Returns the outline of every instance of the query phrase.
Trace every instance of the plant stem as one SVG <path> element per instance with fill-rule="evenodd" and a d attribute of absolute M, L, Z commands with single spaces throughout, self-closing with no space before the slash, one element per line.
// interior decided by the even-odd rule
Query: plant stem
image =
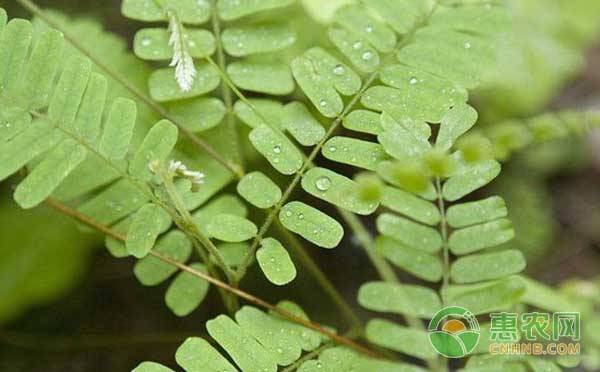
<path fill-rule="evenodd" d="M 242 167 L 229 161 L 222 156 L 210 145 L 183 126 L 181 122 L 169 113 L 161 106 L 149 97 L 137 87 L 118 72 L 110 67 L 94 54 L 58 22 L 46 14 L 35 4 L 29 0 L 15 0 L 25 8 L 45 22 L 49 26 L 62 32 L 66 40 L 91 60 L 108 75 L 132 93 L 138 99 L 149 108 L 160 116 L 170 121 L 178 127 L 181 133 L 191 141 L 196 146 L 203 150 L 210 156 L 233 173 L 240 179 L 245 173 Z"/>
<path fill-rule="evenodd" d="M 233 102 L 232 95 L 227 83 L 226 84 L 224 79 L 221 85 L 222 97 L 226 107 L 227 122 L 227 126 L 229 133 L 232 138 L 233 145 L 236 150 L 236 154 L 238 163 L 243 164 L 243 153 L 240 143 L 239 132 L 236 126 L 233 108 Z M 225 72 L 226 64 L 226 60 L 221 38 L 221 27 L 216 0 L 211 0 L 211 13 L 213 33 L 215 37 L 218 62 L 218 70 L 223 72 L 221 74 L 227 76 Z M 214 60 L 207 58 L 211 64 L 215 67 Z"/>
<path fill-rule="evenodd" d="M 226 263 L 222 255 L 218 249 L 207 236 L 203 234 L 193 220 L 192 216 L 187 209 L 176 187 L 173 182 L 171 175 L 167 174 L 161 170 L 160 174 L 167 192 L 174 204 L 178 212 L 181 216 L 185 227 L 184 231 L 193 231 L 192 238 L 198 239 L 201 243 L 216 260 L 219 266 L 222 269 L 230 283 L 236 282 L 236 274 Z M 204 259 L 208 264 L 210 258 L 204 255 Z M 201 250 L 201 254 L 205 253 Z"/>
<path fill-rule="evenodd" d="M 438 202 L 438 208 L 441 216 L 440 227 L 440 232 L 442 237 L 443 259 L 444 266 L 443 269 L 443 281 L 441 291 L 440 289 L 443 304 L 445 307 L 448 303 L 447 298 L 447 289 L 449 284 L 450 272 L 450 257 L 448 243 L 448 230 L 446 216 L 445 206 L 443 197 L 442 192 L 440 177 L 436 177 L 436 187 Z"/>
<path fill-rule="evenodd" d="M 357 94 L 355 94 L 339 116 L 333 122 L 322 139 L 313 148 L 309 155 L 305 159 L 301 168 L 296 174 L 285 190 L 279 202 L 273 207 L 252 243 L 251 248 L 243 263 L 237 271 L 239 278 L 243 277 L 249 266 L 252 262 L 252 257 L 281 209 L 297 186 L 305 173 L 312 165 L 314 160 L 321 150 L 324 145 L 340 126 L 343 120 L 360 100 L 362 96 L 366 91 L 377 79 L 381 70 L 386 63 L 382 62 L 378 68 L 372 73 L 368 77 Z M 392 52 L 386 56 L 386 59 L 394 59 L 398 51 L 408 44 L 418 29 L 425 25 L 437 7 L 437 1 L 429 13 L 419 22 L 415 26 L 401 41 L 399 41 Z"/>
<path fill-rule="evenodd" d="M 381 355 L 345 337 L 334 333 L 313 322 L 297 316 L 289 312 L 215 278 L 190 267 L 169 257 L 163 255 L 152 250 L 149 254 L 164 262 L 172 265 L 183 271 L 187 272 L 212 284 L 236 295 L 256 305 L 272 311 L 291 321 L 320 333 L 338 343 L 346 346 L 360 353 L 367 355 L 371 357 L 380 358 Z M 46 203 L 60 212 L 81 222 L 111 237 L 120 241 L 125 241 L 126 237 L 119 233 L 81 213 L 53 199 L 47 198 Z"/>
<path fill-rule="evenodd" d="M 360 243 L 379 275 L 384 281 L 397 284 L 402 285 L 390 264 L 376 251 L 371 235 L 364 226 L 360 220 L 356 215 L 341 208 L 338 208 L 339 213 L 348 225 Z M 405 315 L 404 317 L 409 327 L 417 329 L 426 330 L 421 320 L 415 317 Z M 431 371 L 445 371 L 446 369 L 440 363 L 440 359 L 431 359 L 425 361 Z"/>

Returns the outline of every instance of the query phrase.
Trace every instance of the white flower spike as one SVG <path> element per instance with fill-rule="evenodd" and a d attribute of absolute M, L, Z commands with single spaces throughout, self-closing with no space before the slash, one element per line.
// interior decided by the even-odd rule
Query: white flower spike
<path fill-rule="evenodd" d="M 189 92 L 191 89 L 197 72 L 193 60 L 188 51 L 184 38 L 183 27 L 174 11 L 170 10 L 167 13 L 169 20 L 169 28 L 170 34 L 169 44 L 173 49 L 173 57 L 170 66 L 175 66 L 175 77 L 178 84 L 182 91 Z"/>

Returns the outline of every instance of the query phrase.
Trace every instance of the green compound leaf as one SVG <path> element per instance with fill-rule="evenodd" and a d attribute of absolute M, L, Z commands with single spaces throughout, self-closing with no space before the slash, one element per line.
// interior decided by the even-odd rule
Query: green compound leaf
<path fill-rule="evenodd" d="M 482 314 L 494 311 L 507 309 L 518 302 L 525 292 L 526 286 L 523 280 L 517 276 L 510 277 L 494 281 L 477 284 L 463 285 L 449 285 L 446 291 L 449 305 L 464 307 L 468 309 L 475 314 Z"/>
<path fill-rule="evenodd" d="M 212 346 L 205 339 L 194 337 L 190 337 L 178 348 L 175 357 L 177 364 L 181 366 L 184 370 L 189 371 L 218 372 L 237 372 L 236 368 Z"/>
<path fill-rule="evenodd" d="M 385 162 L 380 163 L 377 169 L 377 174 L 385 181 L 393 185 L 413 192 L 420 197 L 430 201 L 433 201 L 437 199 L 437 194 L 434 184 L 423 173 L 422 167 L 415 168 L 402 162 L 383 161 Z"/>
<path fill-rule="evenodd" d="M 86 215 L 93 216 L 97 222 L 109 225 L 114 223 L 134 212 L 144 205 L 147 201 L 147 197 L 138 189 L 126 180 L 122 180 L 113 184 L 100 193 L 88 200 L 78 207 L 78 211 Z"/>
<path fill-rule="evenodd" d="M 363 97 L 362 101 L 365 106 L 375 110 L 388 112 L 398 118 L 407 118 L 434 123 L 439 123 L 450 108 L 457 104 L 465 103 L 468 99 L 468 94 L 465 89 L 449 81 L 414 68 L 399 64 L 385 67 L 381 74 L 381 81 L 390 87 L 379 86 L 370 88 Z"/>
<path fill-rule="evenodd" d="M 287 332 L 289 321 L 279 319 L 252 307 L 246 306 L 236 313 L 235 318 L 240 327 L 248 332 L 276 358 L 277 364 L 282 365 L 289 365 L 298 359 L 302 354 L 302 348 L 301 341 L 294 333 Z"/>
<path fill-rule="evenodd" d="M 486 185 L 498 176 L 502 167 L 497 161 L 489 159 L 476 164 L 470 165 L 459 160 L 459 167 L 451 178 L 446 181 L 443 187 L 443 195 L 446 200 L 455 201 Z"/>
<path fill-rule="evenodd" d="M 39 40 L 32 51 L 30 59 L 26 69 L 22 88 L 25 97 L 30 97 L 30 107 L 36 109 L 45 106 L 48 100 L 57 69 L 58 69 L 64 41 L 63 35 L 59 32 L 55 30 L 47 30 L 42 33 Z M 1 61 L 0 65 L 5 66 Z M 99 106 L 103 107 L 104 103 Z"/>
<path fill-rule="evenodd" d="M 256 171 L 245 175 L 240 181 L 237 186 L 238 193 L 246 200 L 258 208 L 265 209 L 272 207 L 281 199 L 282 195 L 281 189 L 274 182 L 261 172 Z"/>
<path fill-rule="evenodd" d="M 139 30 L 135 35 L 133 47 L 135 55 L 142 59 L 152 61 L 161 61 L 173 59 L 173 47 L 169 45 L 170 33 L 168 29 L 164 28 L 148 28 Z M 204 30 L 185 30 L 184 37 L 187 43 L 187 49 L 190 56 L 199 59 L 207 57 L 213 54 L 216 48 L 215 39 L 211 32 Z"/>
<path fill-rule="evenodd" d="M 148 133 L 136 153 L 130 164 L 129 170 L 130 174 L 137 178 L 147 181 L 151 179 L 153 175 L 148 168 L 151 161 L 164 161 L 174 148 L 178 138 L 178 131 L 177 127 L 167 120 L 162 120 L 154 125 Z"/>
<path fill-rule="evenodd" d="M 357 37 L 350 32 L 344 29 L 334 27 L 329 29 L 329 38 L 346 58 L 348 58 L 357 69 L 363 72 L 372 72 L 376 70 L 380 63 L 379 53 L 359 37 Z"/>
<path fill-rule="evenodd" d="M 371 170 L 376 170 L 379 163 L 390 159 L 382 146 L 376 143 L 356 139 L 347 137 L 336 136 L 327 141 L 322 150 L 323 155 L 328 159 L 341 163 L 351 165 L 360 168 Z"/>
<path fill-rule="evenodd" d="M 168 307 L 172 310 L 174 314 L 181 317 L 188 315 L 200 305 L 206 296 L 209 289 L 209 283 L 198 277 L 187 272 L 180 272 L 173 281 L 165 294 L 165 301 Z M 188 265 L 191 269 L 207 274 L 207 271 L 204 265 L 199 263 L 193 263 Z"/>
<path fill-rule="evenodd" d="M 75 119 L 77 113 L 85 91 L 91 72 L 91 61 L 87 58 L 76 56 L 72 56 L 66 62 L 61 76 L 53 96 L 52 96 L 48 110 L 48 117 L 55 123 L 59 123 L 63 126 L 68 126 L 72 124 Z"/>
<path fill-rule="evenodd" d="M 274 95 L 285 95 L 291 93 L 295 87 L 291 72 L 287 65 L 279 63 L 261 63 L 241 61 L 232 63 L 227 66 L 227 74 L 235 85 L 244 90 Z"/>
<path fill-rule="evenodd" d="M 387 213 L 383 213 L 378 217 L 376 222 L 378 231 L 382 234 L 395 239 L 413 248 L 429 253 L 436 253 L 442 248 L 442 239 L 438 231 L 430 227 L 424 226 L 404 218 Z"/>
<path fill-rule="evenodd" d="M 289 230 L 318 246 L 331 249 L 336 247 L 343 237 L 344 231 L 342 226 L 335 220 L 317 209 L 298 201 L 292 201 L 284 206 L 279 213 L 279 218 L 282 224 Z"/>
<path fill-rule="evenodd" d="M 321 48 L 312 48 L 299 57 L 292 61 L 291 67 L 293 75 L 299 85 L 316 108 L 325 116 L 329 118 L 335 117 L 341 113 L 343 108 L 343 103 L 340 94 L 347 95 L 352 95 L 358 92 L 361 86 L 361 81 L 359 76 L 347 66 Z"/>
<path fill-rule="evenodd" d="M 449 150 L 460 136 L 469 130 L 476 122 L 478 118 L 477 110 L 466 104 L 455 105 L 451 110 L 449 110 L 442 120 L 440 129 L 436 141 L 436 147 L 442 150 Z"/>
<path fill-rule="evenodd" d="M 137 262 L 134 267 L 134 273 L 137 278 L 143 285 L 150 286 L 158 285 L 167 279 L 178 270 L 176 267 L 164 262 L 153 256 L 146 256 Z M 159 240 L 155 246 L 154 251 L 179 262 L 186 262 L 190 256 L 192 251 L 191 244 L 184 234 L 179 231 L 173 231 Z"/>
<path fill-rule="evenodd" d="M 432 147 L 428 141 L 430 133 L 427 124 L 414 122 L 406 119 L 403 123 L 397 122 L 392 116 L 384 112 L 381 116 L 381 123 L 384 130 L 378 136 L 379 143 L 383 146 L 387 153 L 399 160 L 403 160 L 423 154 Z"/>
<path fill-rule="evenodd" d="M 394 239 L 383 236 L 379 236 L 376 241 L 376 248 L 379 252 L 396 266 L 413 275 L 421 279 L 431 282 L 437 282 L 442 278 L 443 268 L 441 260 L 437 257 L 424 252 L 421 250 L 409 247 Z"/>
<path fill-rule="evenodd" d="M 542 309 L 552 311 L 562 311 L 571 307 L 572 304 L 570 299 L 566 296 L 552 288 L 542 283 L 526 277 L 520 277 L 526 286 L 526 292 L 520 302 Z"/>
<path fill-rule="evenodd" d="M 214 127 L 221 123 L 225 115 L 225 105 L 219 98 L 195 98 L 193 99 L 175 101 L 165 105 L 170 114 L 180 123 L 186 128 L 194 132 L 198 132 L 205 131 Z"/>
<path fill-rule="evenodd" d="M 24 64 L 32 37 L 32 27 L 30 22 L 20 19 L 14 19 L 9 22 L 2 30 L 0 37 L 0 66 L 4 66 L 0 72 L 0 91 L 11 91 L 18 82 L 20 75 L 21 68 Z M 72 70 L 75 60 L 70 60 L 68 67 Z"/>
<path fill-rule="evenodd" d="M 0 126 L 0 144 L 7 142 L 24 132 L 28 128 L 29 128 L 32 122 L 32 117 L 30 113 L 24 112 L 22 107 L 11 107 L 9 102 L 7 107 L 3 107 L 3 109 L 0 113 L 0 120 L 4 124 Z M 9 97 L 0 97 L 0 105 L 5 106 L 5 102 L 9 101 Z"/>
<path fill-rule="evenodd" d="M 499 33 L 511 26 L 511 15 L 509 10 L 505 7 L 492 4 L 486 5 L 484 9 L 479 5 L 456 7 L 451 6 L 449 5 L 442 5 L 433 15 L 431 21 L 438 24 L 444 24 L 453 29 L 465 32 L 473 32 L 485 35 Z"/>
<path fill-rule="evenodd" d="M 132 370 L 132 372 L 174 372 L 173 370 L 158 363 L 152 362 L 141 362 L 137 367 Z"/>
<path fill-rule="evenodd" d="M 245 218 L 229 214 L 218 214 L 212 218 L 210 222 L 206 227 L 206 229 L 209 235 L 217 239 L 227 242 L 240 242 L 248 240 L 255 236 L 257 232 L 257 228 L 255 224 Z"/>
<path fill-rule="evenodd" d="M 451 206 L 447 211 L 447 221 L 449 225 L 455 228 L 459 228 L 482 223 L 490 221 L 507 216 L 507 209 L 505 201 L 500 197 L 494 196 L 489 198 L 477 201 Z"/>
<path fill-rule="evenodd" d="M 379 204 L 371 201 L 366 201 L 360 198 L 360 194 L 359 185 L 354 181 L 346 177 L 324 168 L 316 167 L 309 170 L 303 177 L 301 183 L 304 190 L 314 196 L 339 207 L 361 215 L 368 215 L 373 213 L 377 208 Z"/>
<path fill-rule="evenodd" d="M 392 30 L 384 24 L 381 23 L 363 10 L 360 6 L 352 5 L 354 6 L 346 6 L 338 10 L 335 15 L 334 21 L 348 31 L 359 37 L 363 37 L 366 41 L 382 53 L 388 53 L 392 51 L 396 44 L 396 36 Z"/>
<path fill-rule="evenodd" d="M 283 174 L 288 175 L 294 174 L 302 167 L 303 161 L 303 155 L 291 141 L 282 133 L 279 130 L 263 124 L 252 130 L 249 136 L 251 142 L 258 152 L 262 154 L 277 171 Z"/>
<path fill-rule="evenodd" d="M 237 268 L 243 264 L 250 250 L 249 244 L 244 242 L 238 243 L 222 243 L 217 246 L 226 264 L 231 267 Z M 217 264 L 217 260 L 213 257 L 210 258 Z"/>
<path fill-rule="evenodd" d="M 434 290 L 425 287 L 412 285 L 403 285 L 386 282 L 370 282 L 361 286 L 358 295 L 358 301 L 361 306 L 369 310 L 414 316 L 427 319 L 432 317 L 442 306 L 439 296 Z"/>
<path fill-rule="evenodd" d="M 41 121 L 35 121 L 28 125 L 26 129 L 16 136 L 9 142 L 0 142 L 0 180 L 4 180 L 11 175 L 16 172 L 37 156 L 51 148 L 61 140 L 62 134 L 59 129 L 52 128 L 47 122 Z"/>
<path fill-rule="evenodd" d="M 34 169 L 18 186 L 15 191 L 14 196 L 15 201 L 24 209 L 28 209 L 36 206 L 43 202 L 76 167 L 83 162 L 87 154 L 86 149 L 75 141 L 70 139 L 66 139 L 48 153 L 44 158 Z"/>
<path fill-rule="evenodd" d="M 282 126 L 286 130 L 303 146 L 314 146 L 326 135 L 325 130 L 319 121 L 317 121 L 303 103 L 299 102 L 291 102 L 284 107 L 283 110 Z"/>
<path fill-rule="evenodd" d="M 88 153 L 85 160 L 69 175 L 53 193 L 53 197 L 61 201 L 71 201 L 86 195 L 96 190 L 100 187 L 106 186 L 119 178 L 119 172 L 115 169 L 109 166 L 94 153 Z M 123 169 L 126 164 L 120 163 L 116 169 Z"/>
<path fill-rule="evenodd" d="M 404 34 L 410 31 L 414 26 L 427 12 L 427 3 L 422 1 L 400 1 L 378 0 L 369 1 L 361 0 L 361 3 L 366 5 L 372 9 L 394 29 L 398 34 Z"/>
<path fill-rule="evenodd" d="M 137 258 L 141 258 L 147 255 L 154 246 L 156 239 L 163 229 L 165 212 L 157 206 L 153 204 L 144 204 L 135 214 L 128 232 L 126 242 L 126 248 L 129 253 Z"/>
<path fill-rule="evenodd" d="M 220 18 L 226 21 L 230 21 L 238 19 L 242 17 L 269 10 L 284 7 L 292 3 L 294 0 L 247 0 L 242 3 L 236 0 L 220 0 L 218 3 L 218 9 Z"/>
<path fill-rule="evenodd" d="M 277 363 L 273 355 L 263 346 L 246 330 L 238 325 L 230 318 L 224 315 L 221 315 L 216 318 L 206 322 L 206 327 L 210 336 L 216 340 L 227 352 L 240 368 L 244 371 L 252 371 L 277 372 Z"/>
<path fill-rule="evenodd" d="M 220 214 L 229 214 L 242 217 L 246 217 L 248 213 L 246 205 L 243 201 L 236 196 L 227 194 L 224 194 L 216 198 L 201 208 L 193 214 L 193 220 L 198 227 L 203 233 L 207 233 L 206 228 L 211 222 L 214 217 Z"/>
<path fill-rule="evenodd" d="M 413 194 L 394 187 L 384 187 L 380 204 L 396 212 L 428 225 L 434 226 L 440 221 L 441 217 L 438 209 L 436 205 Z"/>
<path fill-rule="evenodd" d="M 296 34 L 289 24 L 284 22 L 275 23 L 237 27 L 230 27 L 223 32 L 221 38 L 225 51 L 232 56 L 239 57 L 256 54 L 272 52 L 285 48 L 293 44 L 296 40 Z"/>
<path fill-rule="evenodd" d="M 280 286 L 287 284 L 296 278 L 297 271 L 288 253 L 278 240 L 271 238 L 262 239 L 262 246 L 256 251 L 256 258 L 261 269 L 269 281 L 274 284 Z"/>
<path fill-rule="evenodd" d="M 468 89 L 474 88 L 478 85 L 481 74 L 486 67 L 492 65 L 494 58 L 493 49 L 488 41 L 478 35 L 468 34 L 450 31 L 438 26 L 434 26 L 420 30 L 415 36 L 414 42 L 399 51 L 397 57 L 399 61 L 406 65 L 416 67 L 437 76 L 442 76 L 463 86 Z"/>
<path fill-rule="evenodd" d="M 112 104 L 105 126 L 99 149 L 101 154 L 111 159 L 118 160 L 123 159 L 127 153 L 134 129 L 137 113 L 136 105 L 134 101 L 123 98 L 118 98 Z"/>
<path fill-rule="evenodd" d="M 318 360 L 311 360 L 304 362 L 298 370 L 300 372 L 352 372 L 365 371 L 424 372 L 425 370 L 419 367 L 403 363 L 390 362 L 382 359 L 370 359 L 347 348 L 339 347 L 327 349 L 320 354 Z"/>
<path fill-rule="evenodd" d="M 290 334 L 292 338 L 299 341 L 303 350 L 308 351 L 314 351 L 321 343 L 324 340 L 321 334 L 315 331 L 294 323 L 288 321 L 280 315 L 272 311 L 269 311 L 269 315 L 276 319 L 283 320 L 282 327 L 285 331 L 280 333 Z M 300 306 L 290 301 L 280 301 L 276 306 L 304 320 L 310 320 Z"/>
<path fill-rule="evenodd" d="M 249 105 L 246 102 L 239 100 L 234 104 L 234 111 L 239 119 L 244 123 L 252 128 L 255 128 L 263 124 L 279 127 L 281 126 L 281 118 L 283 114 L 283 105 L 278 101 L 266 99 L 248 99 Z M 264 121 L 268 119 L 268 123 Z"/>
<path fill-rule="evenodd" d="M 527 363 L 531 368 L 532 372 L 561 372 L 563 369 L 558 366 L 554 361 L 550 360 L 546 360 L 538 358 L 527 358 Z"/>
<path fill-rule="evenodd" d="M 103 76 L 96 73 L 92 73 L 75 121 L 72 126 L 75 134 L 90 143 L 94 143 L 100 133 L 106 98 L 108 87 L 107 79 Z"/>
<path fill-rule="evenodd" d="M 521 272 L 525 268 L 526 264 L 525 258 L 521 252 L 517 250 L 503 250 L 505 251 L 485 254 L 478 254 L 460 258 L 454 262 L 451 268 L 451 277 L 454 282 L 459 283 L 472 283 L 486 280 L 497 279 Z"/>
<path fill-rule="evenodd" d="M 194 0 L 166 0 L 159 2 L 152 0 L 123 0 L 121 7 L 121 11 L 125 17 L 145 22 L 168 21 L 166 9 L 172 9 L 176 12 L 178 17 L 183 23 L 194 24 L 201 24 L 209 20 L 211 13 L 211 7 L 210 2 Z"/>
<path fill-rule="evenodd" d="M 206 63 L 196 63 L 196 70 L 197 72 L 192 86 L 190 90 L 186 92 L 180 88 L 175 78 L 174 68 L 165 68 L 154 71 L 150 76 L 148 82 L 150 94 L 151 98 L 159 102 L 166 102 L 180 99 L 197 97 L 212 91 L 217 88 L 220 82 L 220 76 L 210 64 Z"/>
<path fill-rule="evenodd" d="M 435 359 L 437 354 L 431 346 L 427 332 L 424 330 L 406 327 L 398 325 L 390 321 L 382 319 L 373 319 L 368 322 L 366 328 L 366 336 L 369 341 L 377 345 L 421 359 Z"/>
<path fill-rule="evenodd" d="M 451 234 L 448 244 L 451 251 L 457 255 L 463 255 L 487 248 L 496 246 L 511 240 L 515 236 L 510 220 L 504 218 L 498 220 L 475 226 L 464 228 L 456 231 Z"/>
<path fill-rule="evenodd" d="M 342 123 L 345 128 L 351 130 L 363 133 L 371 134 L 376 135 L 380 134 L 383 130 L 380 121 L 380 113 L 375 112 L 367 110 L 355 110 L 345 117 L 344 118 Z"/>

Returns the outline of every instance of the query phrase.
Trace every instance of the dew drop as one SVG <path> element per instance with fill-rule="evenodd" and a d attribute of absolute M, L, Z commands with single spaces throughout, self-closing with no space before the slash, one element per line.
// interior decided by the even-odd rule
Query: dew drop
<path fill-rule="evenodd" d="M 290 211 L 286 211 L 285 214 L 287 217 L 291 217 L 292 216 L 292 212 Z"/>
<path fill-rule="evenodd" d="M 344 74 L 346 71 L 345 72 L 345 67 L 341 65 L 336 65 L 333 70 L 333 72 L 334 74 L 339 76 Z"/>
<path fill-rule="evenodd" d="M 331 181 L 328 177 L 324 176 L 322 176 L 317 179 L 315 183 L 316 188 L 321 191 L 327 191 L 331 186 Z"/>
<path fill-rule="evenodd" d="M 151 40 L 148 38 L 143 38 L 141 42 L 141 45 L 144 46 L 149 46 L 151 44 Z"/>
<path fill-rule="evenodd" d="M 274 145 L 273 152 L 277 154 L 281 153 L 281 147 L 278 145 L 276 145 L 275 147 Z"/>
<path fill-rule="evenodd" d="M 362 59 L 366 61 L 368 61 L 372 59 L 373 57 L 373 52 L 369 51 L 365 51 L 362 56 Z"/>
<path fill-rule="evenodd" d="M 418 83 L 418 79 L 415 77 L 411 77 L 409 83 L 412 85 L 414 85 Z"/>
<path fill-rule="evenodd" d="M 298 215 L 298 219 L 303 220 L 304 218 L 304 214 L 301 213 Z"/>
<path fill-rule="evenodd" d="M 362 42 L 358 41 L 353 44 L 353 48 L 357 50 L 361 48 L 362 48 L 363 45 Z"/>
<path fill-rule="evenodd" d="M 471 43 L 467 42 L 464 44 L 465 49 L 471 49 L 472 46 Z"/>
<path fill-rule="evenodd" d="M 328 104 L 326 100 L 322 99 L 320 102 L 320 106 L 323 107 L 327 106 Z"/>
<path fill-rule="evenodd" d="M 373 26 L 371 25 L 367 25 L 366 30 L 368 33 L 372 33 L 374 30 Z"/>
<path fill-rule="evenodd" d="M 197 46 L 196 45 L 195 41 L 192 40 L 188 42 L 188 46 L 193 48 L 193 47 Z"/>
<path fill-rule="evenodd" d="M 327 149 L 331 152 L 335 152 L 337 151 L 337 147 L 335 146 L 331 146 Z"/>

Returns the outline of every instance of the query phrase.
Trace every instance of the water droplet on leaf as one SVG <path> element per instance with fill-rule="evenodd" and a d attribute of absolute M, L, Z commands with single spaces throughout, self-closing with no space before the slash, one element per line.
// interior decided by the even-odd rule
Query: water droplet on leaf
<path fill-rule="evenodd" d="M 340 76 L 338 75 L 343 75 L 345 72 L 345 67 L 341 65 L 338 65 L 334 67 L 333 72 L 334 74 Z"/>
<path fill-rule="evenodd" d="M 328 177 L 324 176 L 317 178 L 315 185 L 318 190 L 323 191 L 327 191 L 331 186 L 331 181 Z"/>

